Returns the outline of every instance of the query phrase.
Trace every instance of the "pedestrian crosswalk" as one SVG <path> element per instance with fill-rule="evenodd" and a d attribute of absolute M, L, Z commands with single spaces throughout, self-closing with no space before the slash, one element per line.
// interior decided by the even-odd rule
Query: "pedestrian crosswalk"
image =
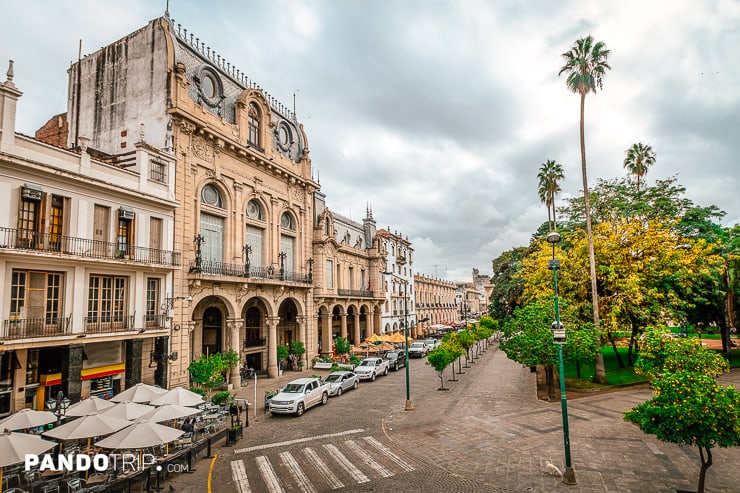
<path fill-rule="evenodd" d="M 238 493 L 264 492 L 269 493 L 286 493 L 290 492 L 313 493 L 338 489 L 355 484 L 366 483 L 376 479 L 389 478 L 395 475 L 413 471 L 415 467 L 395 453 L 384 443 L 372 436 L 362 436 L 336 443 L 329 443 L 282 451 L 247 459 L 236 459 L 231 461 L 232 481 Z"/>

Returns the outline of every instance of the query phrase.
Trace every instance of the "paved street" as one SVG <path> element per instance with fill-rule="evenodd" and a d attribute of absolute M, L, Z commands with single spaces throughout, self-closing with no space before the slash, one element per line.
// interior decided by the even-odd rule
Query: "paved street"
<path fill-rule="evenodd" d="M 560 403 L 539 402 L 534 396 L 534 374 L 507 359 L 499 350 L 490 349 L 452 382 L 450 372 L 445 373 L 445 391 L 437 390 L 440 380 L 435 372 L 421 360 L 411 360 L 413 412 L 404 412 L 405 391 L 403 370 L 360 385 L 359 389 L 331 399 L 327 406 L 314 407 L 299 418 L 262 414 L 263 388 L 274 388 L 298 375 L 294 373 L 258 382 L 258 417 L 250 416 L 250 426 L 236 447 L 216 447 L 211 486 L 214 492 L 353 492 L 386 491 L 453 492 L 673 492 L 677 489 L 695 489 L 699 466 L 698 448 L 683 448 L 660 442 L 621 419 L 622 412 L 652 396 L 647 387 L 615 392 L 568 395 L 572 459 L 578 484 L 569 487 L 543 470 L 547 459 L 562 469 L 564 462 Z M 714 449 L 714 463 L 707 475 L 707 492 L 719 493 L 740 492 L 740 482 L 735 480 L 734 466 L 740 458 L 739 449 Z M 210 460 L 199 460 L 196 473 L 173 476 L 169 482 L 179 491 L 206 491 Z M 740 386 L 740 373 L 734 372 L 722 380 Z M 253 401 L 252 384 L 238 393 Z"/>

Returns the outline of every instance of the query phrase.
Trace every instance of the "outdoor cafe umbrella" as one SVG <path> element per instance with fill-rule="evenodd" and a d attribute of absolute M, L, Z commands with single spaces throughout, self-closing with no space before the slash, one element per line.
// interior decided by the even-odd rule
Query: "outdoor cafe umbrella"
<path fill-rule="evenodd" d="M 138 418 L 154 409 L 154 407 L 149 405 L 132 402 L 120 402 L 101 412 L 101 415 L 111 416 L 131 421 Z"/>
<path fill-rule="evenodd" d="M 183 431 L 149 421 L 137 422 L 95 443 L 96 446 L 109 449 L 139 449 L 152 446 L 161 445 L 174 441 L 182 435 Z"/>
<path fill-rule="evenodd" d="M 139 403 L 148 402 L 160 395 L 166 393 L 168 390 L 142 383 L 138 383 L 113 397 L 110 400 L 114 402 L 134 402 Z"/>
<path fill-rule="evenodd" d="M 40 427 L 57 421 L 57 416 L 50 412 L 46 411 L 41 411 L 25 408 L 16 412 L 10 416 L 1 420 L 0 421 L 0 430 L 17 430 Z"/>
<path fill-rule="evenodd" d="M 36 435 L 6 431 L 0 433 L 0 485 L 2 485 L 2 468 L 11 465 L 25 461 L 25 454 L 36 455 L 41 454 L 55 447 L 56 443 L 42 438 Z"/>
<path fill-rule="evenodd" d="M 404 336 L 399 332 L 395 332 L 390 338 L 389 342 L 394 343 L 403 343 L 404 341 Z"/>
<path fill-rule="evenodd" d="M 188 407 L 171 404 L 164 404 L 150 411 L 136 419 L 136 422 L 148 421 L 151 422 L 159 422 L 172 420 L 183 417 L 194 415 L 202 411 Z"/>
<path fill-rule="evenodd" d="M 111 434 L 131 424 L 129 421 L 118 417 L 106 415 L 107 414 L 90 414 L 73 420 L 43 433 L 43 435 L 61 440 L 73 440 L 93 437 Z"/>
<path fill-rule="evenodd" d="M 67 409 L 65 415 L 69 417 L 79 417 L 100 412 L 115 405 L 115 403 L 94 396 L 74 404 Z"/>
<path fill-rule="evenodd" d="M 149 403 L 156 406 L 167 404 L 172 404 L 180 406 L 196 406 L 204 403 L 203 397 L 196 393 L 181 387 L 175 387 L 158 396 Z"/>
<path fill-rule="evenodd" d="M 365 339 L 365 341 L 374 342 L 380 341 L 383 339 L 377 334 L 373 333 L 373 334 Z"/>

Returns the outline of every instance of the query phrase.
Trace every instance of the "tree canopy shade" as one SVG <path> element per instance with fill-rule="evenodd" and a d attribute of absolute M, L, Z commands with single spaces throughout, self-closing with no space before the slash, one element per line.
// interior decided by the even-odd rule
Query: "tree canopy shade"
<path fill-rule="evenodd" d="M 570 50 L 562 54 L 565 63 L 559 71 L 559 75 L 566 74 L 566 86 L 573 92 L 580 95 L 580 141 L 583 187 L 590 270 L 592 303 L 592 313 L 595 330 L 599 331 L 599 310 L 594 249 L 592 233 L 586 159 L 585 140 L 585 97 L 590 92 L 596 92 L 596 88 L 602 89 L 603 81 L 606 71 L 611 69 L 607 62 L 610 52 L 602 41 L 594 42 L 594 38 L 590 35 L 576 41 Z M 600 383 L 605 383 L 606 379 L 602 352 L 597 351 L 594 380 Z"/>

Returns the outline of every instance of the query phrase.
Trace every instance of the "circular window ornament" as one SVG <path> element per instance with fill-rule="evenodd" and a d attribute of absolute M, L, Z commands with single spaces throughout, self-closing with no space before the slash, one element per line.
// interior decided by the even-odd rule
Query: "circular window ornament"
<path fill-rule="evenodd" d="M 199 71 L 195 81 L 197 85 L 199 97 L 200 101 L 204 102 L 209 106 L 214 107 L 221 104 L 223 89 L 221 81 L 217 74 L 209 67 L 204 66 Z"/>
<path fill-rule="evenodd" d="M 292 142 L 292 134 L 290 128 L 287 123 L 281 122 L 277 128 L 277 132 L 278 146 L 284 151 L 288 150 Z"/>
<path fill-rule="evenodd" d="M 216 84 L 213 78 L 210 74 L 205 74 L 202 79 L 201 85 L 201 89 L 203 96 L 209 99 L 213 99 L 216 95 Z"/>
<path fill-rule="evenodd" d="M 281 225 L 283 228 L 292 230 L 293 228 L 293 224 L 292 219 L 290 215 L 286 213 L 284 213 L 281 218 Z"/>
<path fill-rule="evenodd" d="M 201 195 L 202 202 L 208 205 L 217 207 L 221 207 L 221 200 L 220 195 L 218 191 L 213 185 L 207 185 L 203 187 Z"/>
<path fill-rule="evenodd" d="M 252 219 L 262 219 L 261 214 L 261 210 L 259 205 L 255 200 L 250 200 L 247 205 L 247 216 Z"/>

